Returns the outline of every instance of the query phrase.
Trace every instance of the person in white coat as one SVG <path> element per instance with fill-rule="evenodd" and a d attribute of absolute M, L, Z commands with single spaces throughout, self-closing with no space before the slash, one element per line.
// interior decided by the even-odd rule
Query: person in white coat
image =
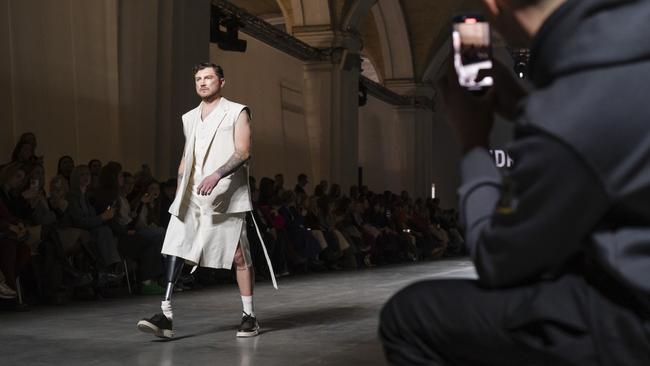
<path fill-rule="evenodd" d="M 234 265 L 243 305 L 242 321 L 237 333 L 237 337 L 251 337 L 259 334 L 259 326 L 253 308 L 253 290 L 254 276 L 245 222 L 246 212 L 251 211 L 252 206 L 248 184 L 248 162 L 251 155 L 251 112 L 247 106 L 229 101 L 221 95 L 225 80 L 223 70 L 220 66 L 210 63 L 196 65 L 193 71 L 196 91 L 202 101 L 199 106 L 183 115 L 183 129 L 186 141 L 184 151 L 178 169 L 178 186 L 175 198 L 169 209 L 171 216 L 162 251 L 167 258 L 167 292 L 161 306 L 162 312 L 138 322 L 138 330 L 166 338 L 173 338 L 171 297 L 175 283 L 185 262 L 206 267 L 229 269 Z M 277 288 L 270 263 L 272 283 Z"/>

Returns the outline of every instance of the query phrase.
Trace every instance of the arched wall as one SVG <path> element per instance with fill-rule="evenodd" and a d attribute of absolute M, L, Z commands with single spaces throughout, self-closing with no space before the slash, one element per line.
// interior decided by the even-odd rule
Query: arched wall
<path fill-rule="evenodd" d="M 385 79 L 413 79 L 414 75 L 411 47 L 405 19 L 401 6 L 398 0 L 380 0 L 371 8 L 377 27 L 377 31 L 381 40 L 382 54 L 385 68 L 383 74 Z"/>

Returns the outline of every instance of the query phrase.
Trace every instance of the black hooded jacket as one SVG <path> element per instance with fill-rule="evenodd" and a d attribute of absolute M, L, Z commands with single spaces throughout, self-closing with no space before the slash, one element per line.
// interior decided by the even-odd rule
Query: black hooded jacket
<path fill-rule="evenodd" d="M 516 164 L 510 175 L 512 199 L 494 213 L 494 204 L 487 186 L 501 187 L 501 178 L 488 169 L 481 170 L 464 161 L 461 205 L 467 226 L 468 246 L 482 282 L 491 287 L 499 287 L 516 285 L 575 268 L 576 261 L 590 263 L 586 271 L 605 274 L 613 284 L 640 299 L 650 310 L 650 0 L 568 0 L 547 19 L 535 38 L 531 52 L 531 78 L 536 88 L 523 103 L 511 152 Z"/>

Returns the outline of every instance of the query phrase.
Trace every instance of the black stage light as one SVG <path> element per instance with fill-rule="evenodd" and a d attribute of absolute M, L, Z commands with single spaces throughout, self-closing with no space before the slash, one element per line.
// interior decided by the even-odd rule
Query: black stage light
<path fill-rule="evenodd" d="M 233 17 L 226 16 L 219 11 L 218 7 L 213 5 L 211 8 L 210 33 L 210 43 L 217 43 L 220 49 L 228 51 L 245 52 L 247 47 L 247 41 L 238 38 L 238 31 L 241 26 L 239 22 Z M 225 28 L 225 32 L 221 30 L 221 26 Z"/>

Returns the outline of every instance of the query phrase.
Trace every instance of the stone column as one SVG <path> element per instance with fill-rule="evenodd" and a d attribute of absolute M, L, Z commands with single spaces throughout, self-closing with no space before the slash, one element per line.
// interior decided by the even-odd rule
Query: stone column
<path fill-rule="evenodd" d="M 357 182 L 358 154 L 358 86 L 360 70 L 359 48 L 361 43 L 349 35 L 338 35 L 331 43 L 341 45 L 333 54 L 331 60 L 306 63 L 304 69 L 304 97 L 305 115 L 308 131 L 311 159 L 314 165 L 312 181 L 316 182 L 323 179 L 340 184 L 344 190 Z M 305 38 L 321 44 L 324 42 L 321 38 Z"/>
<path fill-rule="evenodd" d="M 432 143 L 433 137 L 433 110 L 420 106 L 402 106 L 395 109 L 396 122 L 403 133 L 401 137 L 403 145 L 402 156 L 402 184 L 412 197 L 429 197 L 433 177 L 433 147 Z M 387 80 L 385 83 L 387 87 L 401 95 L 432 98 L 435 93 L 429 85 L 417 84 L 408 80 Z"/>

